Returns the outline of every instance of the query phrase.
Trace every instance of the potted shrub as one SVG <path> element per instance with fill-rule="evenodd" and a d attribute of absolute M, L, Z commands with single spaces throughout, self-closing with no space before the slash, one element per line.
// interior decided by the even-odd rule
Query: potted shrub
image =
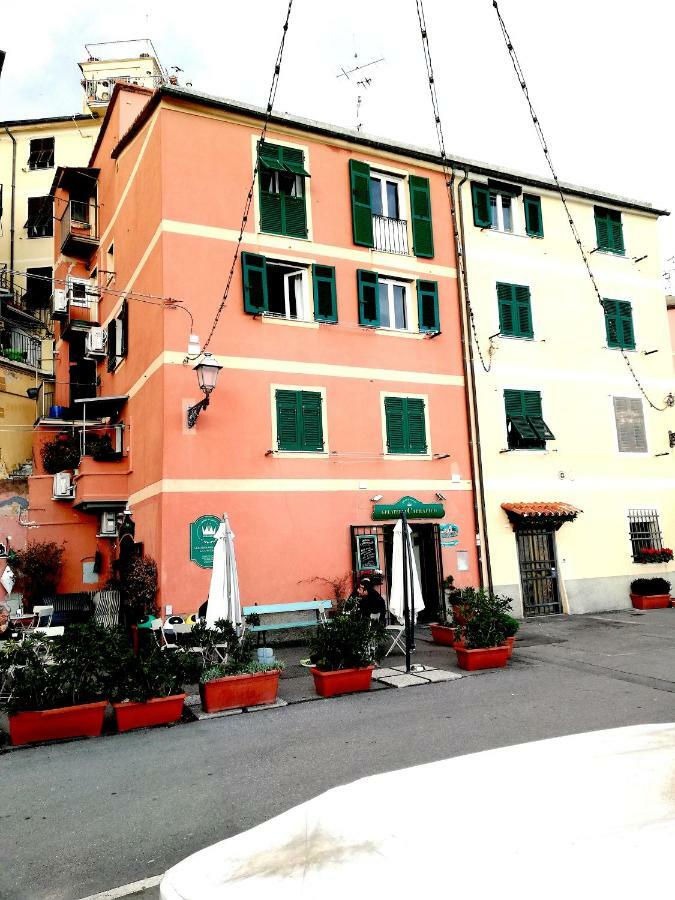
<path fill-rule="evenodd" d="M 12 557 L 12 566 L 17 578 L 16 588 L 23 593 L 23 606 L 28 612 L 32 611 L 33 605 L 46 597 L 56 593 L 56 589 L 60 576 L 65 548 L 53 542 L 38 542 L 31 543 L 22 550 L 15 551 Z"/>
<path fill-rule="evenodd" d="M 43 467 L 46 473 L 53 474 L 77 468 L 80 462 L 80 442 L 78 434 L 64 432 L 59 434 L 53 439 L 44 443 L 40 451 Z"/>
<path fill-rule="evenodd" d="M 507 613 L 504 613 L 502 619 L 504 626 L 506 637 L 506 643 L 509 649 L 508 658 L 510 659 L 512 655 L 515 641 L 515 636 L 520 627 L 520 622 L 515 618 Z"/>
<path fill-rule="evenodd" d="M 455 628 L 459 642 L 455 644 L 458 664 L 460 668 L 471 671 L 488 668 L 502 667 L 506 665 L 509 655 L 509 648 L 506 641 L 508 627 L 505 618 L 511 602 L 509 598 L 489 593 L 482 589 L 472 590 L 470 614 L 463 622 L 456 621 Z"/>
<path fill-rule="evenodd" d="M 15 745 L 58 739 L 100 735 L 110 687 L 111 659 L 124 652 L 118 632 L 106 630 L 94 622 L 71 626 L 64 635 L 51 641 L 51 660 L 47 663 L 38 638 L 29 638 L 5 651 L 0 659 L 0 677 L 8 674 L 11 666 L 11 693 L 2 701 L 2 708 L 8 713 L 11 743 Z"/>
<path fill-rule="evenodd" d="M 133 729 L 177 722 L 181 716 L 186 695 L 182 690 L 184 677 L 183 658 L 186 654 L 180 650 L 167 652 L 151 645 L 143 654 L 135 655 L 130 651 L 121 656 L 111 692 L 118 730 L 122 732 Z"/>
<path fill-rule="evenodd" d="M 324 624 L 319 624 L 310 645 L 310 661 L 314 664 L 311 669 L 317 693 L 324 698 L 346 693 L 369 690 L 374 664 L 382 658 L 386 642 L 384 626 L 355 614 L 337 615 Z"/>
<path fill-rule="evenodd" d="M 639 578 L 632 581 L 630 587 L 630 594 L 632 606 L 637 609 L 644 610 L 666 608 L 671 605 L 670 594 L 671 583 L 662 577 L 653 577 L 651 578 Z"/>
<path fill-rule="evenodd" d="M 453 626 L 462 625 L 469 619 L 472 614 L 472 609 L 477 600 L 479 592 L 471 586 L 460 590 L 454 590 L 450 597 L 450 603 L 452 610 L 452 622 Z"/>
<path fill-rule="evenodd" d="M 451 621 L 443 611 L 439 616 L 439 621 L 434 623 L 430 623 L 430 627 L 433 641 L 438 644 L 450 646 L 453 646 L 456 640 L 455 629 Z"/>
<path fill-rule="evenodd" d="M 226 620 L 220 620 L 215 623 L 215 628 L 206 630 L 211 632 L 205 645 L 205 656 L 209 659 L 209 646 L 220 645 L 220 655 L 226 655 L 225 662 L 214 663 L 211 655 L 211 663 L 202 672 L 199 685 L 202 707 L 207 714 L 229 709 L 274 703 L 277 699 L 279 676 L 284 664 L 276 660 L 271 663 L 258 662 L 254 657 L 253 634 L 247 631 L 240 637 L 230 622 Z"/>
<path fill-rule="evenodd" d="M 113 446 L 111 437 L 107 432 L 101 435 L 91 434 L 87 435 L 86 442 L 86 449 L 87 455 L 91 456 L 95 461 L 102 462 L 107 462 L 116 461 L 120 458 L 120 454 L 116 452 Z"/>

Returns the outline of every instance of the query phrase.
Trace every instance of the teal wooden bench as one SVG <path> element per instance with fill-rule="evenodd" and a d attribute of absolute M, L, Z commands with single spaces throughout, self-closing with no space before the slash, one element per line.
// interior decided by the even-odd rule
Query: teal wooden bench
<path fill-rule="evenodd" d="M 315 627 L 319 624 L 326 622 L 326 611 L 333 606 L 330 600 L 315 600 L 311 601 L 287 604 L 259 604 L 242 607 L 242 612 L 245 617 L 255 614 L 260 617 L 260 625 L 246 625 L 246 630 L 260 634 L 271 630 L 285 630 Z M 302 618 L 300 614 L 305 614 Z"/>

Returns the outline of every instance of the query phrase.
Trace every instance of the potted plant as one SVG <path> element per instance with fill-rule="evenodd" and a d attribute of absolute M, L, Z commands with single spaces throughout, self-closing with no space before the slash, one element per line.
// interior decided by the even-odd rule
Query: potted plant
<path fill-rule="evenodd" d="M 639 578 L 632 581 L 630 587 L 630 594 L 632 606 L 637 609 L 644 610 L 666 608 L 671 605 L 670 594 L 671 583 L 662 577 L 653 577 L 651 578 Z"/>
<path fill-rule="evenodd" d="M 463 622 L 455 621 L 455 629 L 459 642 L 454 645 L 459 667 L 471 671 L 488 668 L 502 667 L 506 665 L 509 655 L 509 648 L 506 641 L 508 627 L 505 618 L 511 602 L 509 598 L 489 593 L 482 589 L 472 591 L 470 614 Z"/>
<path fill-rule="evenodd" d="M 181 716 L 186 695 L 182 690 L 184 677 L 183 658 L 186 654 L 180 650 L 164 652 L 152 644 L 141 655 L 136 655 L 130 650 L 119 658 L 118 665 L 111 692 L 118 730 L 122 732 L 133 729 L 177 722 Z"/>
<path fill-rule="evenodd" d="M 29 638 L 5 651 L 0 658 L 0 674 L 11 677 L 11 690 L 2 701 L 2 708 L 8 713 L 11 743 L 15 745 L 58 739 L 100 735 L 110 687 L 111 658 L 123 651 L 118 633 L 103 628 L 93 621 L 82 625 L 71 626 L 62 637 L 50 641 L 51 659 L 46 660 L 39 638 Z"/>
<path fill-rule="evenodd" d="M 472 587 L 469 587 L 459 590 L 454 589 L 449 600 L 452 610 L 452 624 L 455 626 L 464 624 L 472 614 L 472 609 L 476 601 L 478 595 L 478 591 Z"/>
<path fill-rule="evenodd" d="M 674 556 L 672 548 L 640 548 L 637 553 L 637 558 L 634 560 L 638 563 L 663 563 L 672 561 Z"/>
<path fill-rule="evenodd" d="M 510 659 L 512 655 L 515 641 L 515 636 L 520 627 L 519 621 L 515 618 L 507 613 L 504 613 L 502 617 L 506 636 L 506 643 L 509 649 L 508 658 Z"/>
<path fill-rule="evenodd" d="M 374 664 L 382 658 L 386 642 L 384 626 L 356 614 L 342 614 L 334 617 L 326 623 L 318 625 L 317 631 L 310 644 L 310 661 L 314 664 L 311 669 L 317 693 L 324 698 L 346 693 L 369 690 Z"/>
<path fill-rule="evenodd" d="M 80 443 L 78 435 L 68 432 L 62 432 L 53 439 L 44 443 L 41 448 L 40 453 L 44 471 L 49 474 L 56 474 L 60 472 L 77 468 L 80 461 Z"/>
<path fill-rule="evenodd" d="M 210 647 L 218 646 L 220 655 L 225 661 L 214 663 L 211 655 L 211 663 L 202 672 L 199 685 L 202 707 L 207 714 L 229 709 L 274 703 L 277 699 L 279 676 L 284 664 L 277 660 L 271 663 L 265 663 L 254 660 L 253 635 L 249 631 L 240 636 L 228 620 L 220 620 L 215 623 L 215 628 L 206 630 L 211 632 L 203 646 L 208 660 Z"/>
<path fill-rule="evenodd" d="M 56 588 L 60 578 L 65 547 L 52 542 L 41 542 L 37 541 L 20 550 L 15 551 L 12 557 L 12 567 L 17 577 L 16 588 L 23 592 L 23 606 L 28 612 L 32 611 L 33 606 L 46 596 L 50 596 L 56 593 Z"/>
<path fill-rule="evenodd" d="M 439 615 L 439 621 L 434 623 L 430 623 L 430 627 L 433 641 L 438 644 L 450 646 L 453 646 L 456 640 L 455 629 L 452 624 L 452 620 L 448 618 L 445 612 L 441 611 Z"/>

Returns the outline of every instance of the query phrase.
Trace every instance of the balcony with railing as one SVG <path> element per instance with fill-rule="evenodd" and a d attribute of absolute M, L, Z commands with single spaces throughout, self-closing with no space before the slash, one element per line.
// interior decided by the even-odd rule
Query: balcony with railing
<path fill-rule="evenodd" d="M 64 210 L 60 219 L 60 244 L 63 255 L 88 261 L 99 244 L 98 219 L 98 206 L 92 198 L 86 200 L 70 200 L 66 202 Z"/>
<path fill-rule="evenodd" d="M 138 85 L 146 88 L 155 89 L 159 88 L 166 81 L 162 75 L 154 74 L 136 74 L 130 75 L 109 76 L 92 79 L 83 79 L 82 84 L 87 100 L 87 104 L 91 107 L 104 106 L 108 104 L 112 96 L 114 88 L 117 83 Z"/>
<path fill-rule="evenodd" d="M 43 345 L 40 340 L 17 329 L 9 327 L 0 332 L 0 362 L 13 362 L 23 364 L 35 369 L 41 370 L 43 365 L 41 350 Z"/>
<path fill-rule="evenodd" d="M 380 215 L 372 215 L 374 249 L 395 254 L 405 255 L 409 254 L 407 221 Z"/>
<path fill-rule="evenodd" d="M 68 284 L 64 289 L 56 289 L 52 296 L 51 317 L 61 323 L 61 331 L 60 336 L 65 339 L 69 339 L 70 331 L 86 331 L 92 326 L 98 325 L 99 299 L 97 290 L 94 286 L 81 282 Z"/>

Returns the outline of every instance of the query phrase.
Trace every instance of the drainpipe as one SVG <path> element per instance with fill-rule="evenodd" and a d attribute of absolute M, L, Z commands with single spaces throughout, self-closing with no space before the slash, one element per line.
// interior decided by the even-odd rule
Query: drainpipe
<path fill-rule="evenodd" d="M 10 287 L 13 292 L 14 286 L 14 258 L 15 236 L 15 199 L 16 177 L 16 164 L 17 144 L 15 138 L 6 124 L 4 127 L 13 144 L 12 155 L 12 171 L 11 194 L 10 219 Z"/>
<path fill-rule="evenodd" d="M 461 188 L 468 179 L 468 169 L 457 187 L 459 214 L 459 227 L 454 199 L 454 189 L 455 175 L 453 170 L 449 186 L 451 201 L 451 211 L 453 222 L 453 232 L 456 256 L 461 275 L 459 287 L 464 302 L 460 317 L 461 338 L 467 352 L 462 354 L 465 382 L 470 382 L 470 390 L 465 391 L 465 400 L 468 426 L 473 445 L 473 451 L 470 455 L 472 483 L 474 484 L 474 515 L 477 534 L 482 537 L 479 549 L 479 560 L 481 581 L 483 585 L 483 559 L 485 564 L 488 591 L 493 592 L 493 585 L 485 503 L 484 477 L 483 472 L 479 421 L 477 411 L 477 403 L 472 339 L 469 326 L 469 293 L 468 278 L 464 251 L 465 243 L 463 207 Z"/>

